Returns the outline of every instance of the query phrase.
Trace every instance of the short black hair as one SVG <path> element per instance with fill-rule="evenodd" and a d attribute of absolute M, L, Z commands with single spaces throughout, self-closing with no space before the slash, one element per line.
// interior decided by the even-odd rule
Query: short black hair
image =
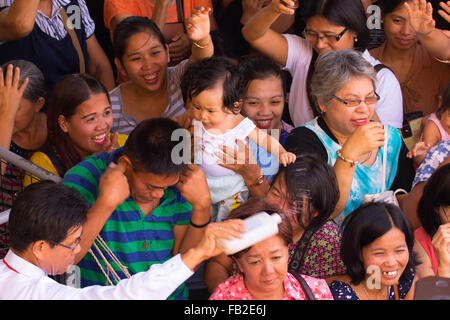
<path fill-rule="evenodd" d="M 408 263 L 400 279 L 405 281 L 411 277 L 411 269 L 415 270 L 415 266 L 419 263 L 413 250 L 414 242 L 414 232 L 406 216 L 398 206 L 382 202 L 369 202 L 362 205 L 353 211 L 345 220 L 341 246 L 341 257 L 347 269 L 347 273 L 350 277 L 353 284 L 357 285 L 365 279 L 366 271 L 361 260 L 361 254 L 362 250 L 365 246 L 369 245 L 395 227 L 399 229 L 403 232 L 409 252 L 409 258 Z"/>
<path fill-rule="evenodd" d="M 34 242 L 41 240 L 48 241 L 51 247 L 67 238 L 69 231 L 75 227 L 82 226 L 85 222 L 89 205 L 85 199 L 75 190 L 64 185 L 47 180 L 44 180 L 30 185 L 20 192 L 15 200 L 10 213 L 9 222 L 9 227 L 11 246 L 12 249 L 18 252 L 23 252 Z"/>
<path fill-rule="evenodd" d="M 286 188 L 286 197 L 288 202 L 295 202 L 297 206 L 297 222 L 304 228 L 316 228 L 320 226 L 328 220 L 334 210 L 339 199 L 339 190 L 336 176 L 332 167 L 327 163 L 315 154 L 305 153 L 297 156 L 297 161 L 285 167 L 280 165 L 279 170 L 272 180 L 272 185 L 279 179 L 284 177 Z M 307 220 L 307 225 L 304 225 L 303 220 Z M 313 217 L 317 210 L 317 216 Z"/>
<path fill-rule="evenodd" d="M 392 12 L 403 3 L 408 2 L 408 0 L 380 0 L 375 3 L 375 4 L 380 7 L 381 11 L 382 9 L 382 14 L 388 14 Z"/>
<path fill-rule="evenodd" d="M 422 195 L 419 201 L 417 210 L 419 219 L 425 231 L 429 234 L 431 238 L 434 236 L 442 222 L 438 211 L 441 207 L 450 206 L 450 163 L 441 167 L 434 172 L 425 184 Z"/>
<path fill-rule="evenodd" d="M 146 17 L 130 16 L 121 21 L 116 27 L 113 33 L 113 37 L 114 53 L 116 58 L 118 58 L 122 63 L 123 55 L 125 54 L 127 46 L 127 42 L 129 38 L 138 33 L 145 32 L 149 33 L 156 37 L 166 51 L 166 42 L 164 37 L 161 31 L 154 21 Z"/>
<path fill-rule="evenodd" d="M 130 134 L 123 148 L 123 154 L 129 158 L 135 171 L 159 175 L 172 176 L 176 174 L 180 174 L 187 169 L 187 163 L 177 163 L 172 160 L 172 150 L 181 142 L 177 141 L 172 141 L 172 135 L 175 130 L 184 130 L 178 123 L 168 118 L 160 117 L 162 118 L 153 118 L 142 121 L 136 127 Z"/>
<path fill-rule="evenodd" d="M 194 63 L 190 65 L 183 75 L 180 85 L 184 102 L 186 104 L 188 100 L 191 100 L 202 92 L 213 88 L 221 81 L 223 81 L 223 106 L 236 114 L 240 112 L 240 110 L 236 110 L 234 103 L 240 101 L 243 96 L 243 87 L 242 87 L 240 74 L 237 65 L 227 58 L 218 56 L 214 56 Z"/>
<path fill-rule="evenodd" d="M 354 48 L 360 51 L 364 51 L 367 47 L 369 43 L 369 30 L 367 26 L 367 18 L 361 0 L 316 0 L 314 1 L 303 1 L 300 7 L 301 16 L 305 22 L 312 17 L 317 16 L 321 16 L 325 18 L 330 22 L 336 25 L 346 27 L 355 32 L 356 32 L 358 40 L 355 44 Z"/>
<path fill-rule="evenodd" d="M 287 90 L 287 80 L 286 73 L 282 70 L 280 65 L 273 60 L 263 56 L 259 55 L 252 56 L 248 56 L 243 59 L 239 62 L 239 71 L 241 75 L 241 84 L 245 92 L 247 91 L 249 83 L 254 80 L 263 80 L 268 78 L 272 76 L 280 79 L 282 83 L 283 94 L 286 96 Z"/>
<path fill-rule="evenodd" d="M 443 113 L 450 109 L 450 83 L 448 83 L 446 88 L 442 94 L 441 97 L 441 104 L 435 113 L 438 118 L 441 119 Z"/>

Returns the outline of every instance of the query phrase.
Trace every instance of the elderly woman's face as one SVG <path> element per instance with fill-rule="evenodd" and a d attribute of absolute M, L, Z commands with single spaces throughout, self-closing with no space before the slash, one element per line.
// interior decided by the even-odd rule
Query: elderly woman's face
<path fill-rule="evenodd" d="M 375 109 L 375 104 L 367 104 L 364 102 L 366 98 L 375 96 L 375 92 L 372 80 L 366 77 L 355 77 L 357 78 L 352 78 L 339 90 L 335 93 L 335 97 L 344 100 L 361 100 L 361 103 L 355 107 L 349 106 L 335 98 L 333 98 L 328 106 L 323 106 L 319 99 L 319 104 L 322 111 L 325 112 L 325 118 L 331 129 L 336 131 L 342 135 L 351 135 L 358 127 L 366 124 L 372 119 Z"/>
<path fill-rule="evenodd" d="M 280 299 L 284 293 L 284 280 L 287 274 L 288 266 L 288 247 L 279 235 L 275 235 L 256 244 L 248 251 L 240 256 L 236 261 L 239 269 L 243 273 L 245 285 L 254 298 L 262 295 L 267 296 L 268 293 L 273 293 L 273 299 Z"/>

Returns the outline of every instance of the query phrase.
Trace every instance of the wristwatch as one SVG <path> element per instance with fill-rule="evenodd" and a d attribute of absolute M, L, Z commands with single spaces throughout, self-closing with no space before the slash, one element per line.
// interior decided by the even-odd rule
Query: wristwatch
<path fill-rule="evenodd" d="M 257 179 L 256 182 L 250 185 L 247 186 L 249 187 L 253 187 L 258 186 L 262 184 L 263 184 L 264 180 L 264 175 L 260 175 Z"/>

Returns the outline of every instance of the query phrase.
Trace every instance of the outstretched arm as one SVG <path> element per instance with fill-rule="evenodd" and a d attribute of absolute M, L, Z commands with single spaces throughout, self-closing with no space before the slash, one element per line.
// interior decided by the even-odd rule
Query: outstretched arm
<path fill-rule="evenodd" d="M 244 37 L 255 49 L 284 66 L 286 65 L 288 54 L 288 44 L 285 38 L 280 34 L 270 29 L 271 25 L 279 18 L 281 14 L 287 14 L 294 15 L 295 10 L 289 8 L 278 0 L 273 0 L 272 4 L 258 11 L 245 25 L 242 29 L 242 33 Z M 295 5 L 293 1 L 285 0 L 291 6 Z"/>
<path fill-rule="evenodd" d="M 256 128 L 247 136 L 253 141 L 260 147 L 261 147 L 273 155 L 278 158 L 279 162 L 285 166 L 296 161 L 296 155 L 290 152 L 287 152 L 276 139 L 269 134 L 262 130 Z"/>
<path fill-rule="evenodd" d="M 197 6 L 192 12 L 191 17 L 188 18 L 186 22 L 186 31 L 188 35 L 189 39 L 193 41 L 191 50 L 192 54 L 189 60 L 191 62 L 199 61 L 206 58 L 211 57 L 214 53 L 214 46 L 210 34 L 210 21 L 209 16 L 211 13 L 211 8 L 207 7 Z"/>
<path fill-rule="evenodd" d="M 435 28 L 435 22 L 432 17 L 433 9 L 431 3 L 424 0 L 413 0 L 412 4 L 405 2 L 409 15 L 411 24 L 416 31 L 421 42 L 433 56 L 443 60 L 447 60 L 450 59 L 450 38 L 441 30 Z M 441 8 L 450 10 L 450 8 L 441 2 Z M 444 10 L 439 10 L 441 15 L 445 14 Z"/>

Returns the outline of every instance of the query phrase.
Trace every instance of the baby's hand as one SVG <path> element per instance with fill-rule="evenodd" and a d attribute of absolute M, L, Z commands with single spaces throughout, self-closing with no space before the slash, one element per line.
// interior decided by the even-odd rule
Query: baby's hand
<path fill-rule="evenodd" d="M 283 152 L 284 151 L 280 152 L 279 162 L 285 166 L 285 168 L 288 164 L 293 163 L 296 161 L 296 155 L 293 153 L 285 151 Z"/>
<path fill-rule="evenodd" d="M 432 146 L 425 142 L 421 141 L 418 141 L 407 154 L 408 159 L 409 158 L 413 158 L 417 156 L 424 156 L 428 153 Z"/>

